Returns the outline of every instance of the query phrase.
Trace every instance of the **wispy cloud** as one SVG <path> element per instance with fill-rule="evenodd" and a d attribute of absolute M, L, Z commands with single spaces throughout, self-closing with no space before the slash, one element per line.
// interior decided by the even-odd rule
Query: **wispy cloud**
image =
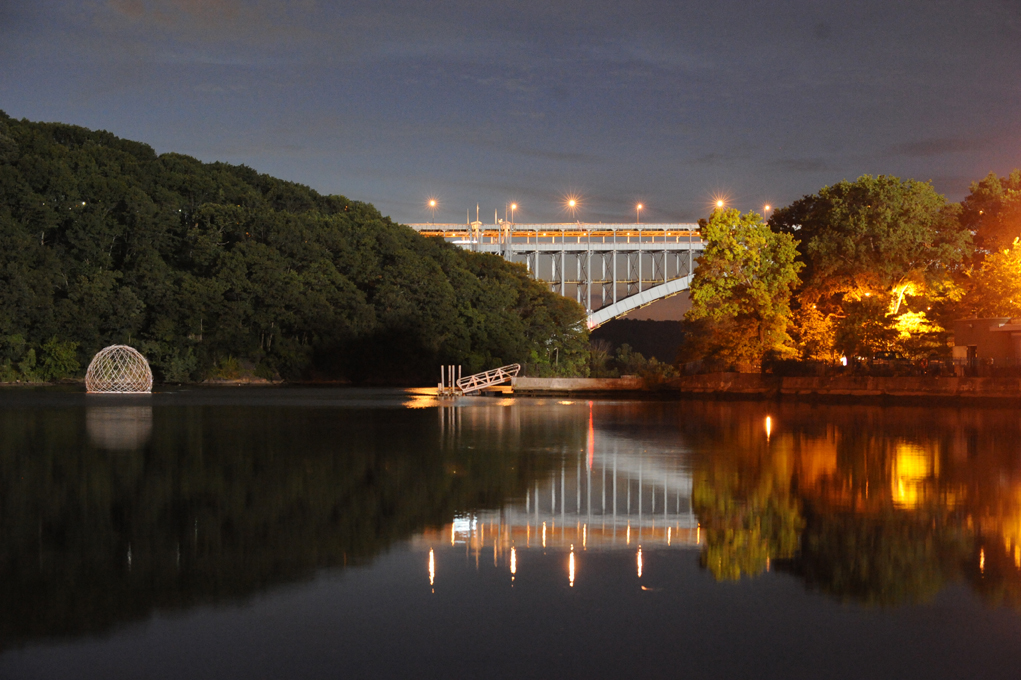
<path fill-rule="evenodd" d="M 991 138 L 975 138 L 946 137 L 942 138 L 931 138 L 903 143 L 892 146 L 889 150 L 889 155 L 919 158 L 926 158 L 959 153 L 969 153 L 989 148 L 996 141 Z"/>
<path fill-rule="evenodd" d="M 775 168 L 789 172 L 824 172 L 829 170 L 833 167 L 827 161 L 821 158 L 794 158 L 790 159 L 776 159 L 772 164 Z"/>

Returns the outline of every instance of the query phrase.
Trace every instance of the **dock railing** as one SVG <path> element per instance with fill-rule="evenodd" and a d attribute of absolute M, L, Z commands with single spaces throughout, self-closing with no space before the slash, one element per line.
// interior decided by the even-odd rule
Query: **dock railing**
<path fill-rule="evenodd" d="M 455 381 L 453 388 L 447 396 L 457 396 L 470 394 L 478 392 L 488 387 L 508 382 L 519 374 L 521 370 L 521 365 L 516 363 L 461 378 Z"/>

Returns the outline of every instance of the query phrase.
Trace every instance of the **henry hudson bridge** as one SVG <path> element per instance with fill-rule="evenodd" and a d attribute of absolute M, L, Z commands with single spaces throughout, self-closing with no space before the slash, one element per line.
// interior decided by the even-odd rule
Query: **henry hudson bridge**
<path fill-rule="evenodd" d="M 696 224 L 679 223 L 639 224 L 552 223 L 548 224 L 519 224 L 502 221 L 487 226 L 477 220 L 468 224 L 415 224 L 409 225 L 424 235 L 441 237 L 471 251 L 496 253 L 510 261 L 525 264 L 534 279 L 546 282 L 554 292 L 576 300 L 586 307 L 588 329 L 593 329 L 612 319 L 688 289 L 697 257 L 704 247 Z"/>

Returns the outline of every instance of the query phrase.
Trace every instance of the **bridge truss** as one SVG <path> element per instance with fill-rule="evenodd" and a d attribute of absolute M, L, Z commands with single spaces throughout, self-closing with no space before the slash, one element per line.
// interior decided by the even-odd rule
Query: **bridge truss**
<path fill-rule="evenodd" d="M 626 313 L 683 291 L 689 287 L 697 256 L 704 248 L 697 225 L 688 223 L 632 224 L 553 223 L 545 224 L 513 224 L 508 221 L 486 226 L 477 221 L 469 224 L 414 224 L 410 226 L 424 235 L 441 237 L 471 251 L 495 253 L 510 261 L 524 264 L 535 279 L 546 282 L 553 291 L 574 299 L 585 306 L 588 316 L 587 324 L 590 330 Z"/>

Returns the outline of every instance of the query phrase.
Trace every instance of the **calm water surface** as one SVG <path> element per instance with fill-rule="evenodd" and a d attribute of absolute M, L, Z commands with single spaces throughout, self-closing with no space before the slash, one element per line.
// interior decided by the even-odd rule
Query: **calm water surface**
<path fill-rule="evenodd" d="M 440 406 L 426 391 L 291 389 L 182 390 L 142 398 L 104 397 L 49 390 L 0 390 L 0 678 L 660 677 L 1013 678 L 1021 674 L 1021 414 L 1018 410 L 896 408 L 770 404 L 476 398 Z"/>

